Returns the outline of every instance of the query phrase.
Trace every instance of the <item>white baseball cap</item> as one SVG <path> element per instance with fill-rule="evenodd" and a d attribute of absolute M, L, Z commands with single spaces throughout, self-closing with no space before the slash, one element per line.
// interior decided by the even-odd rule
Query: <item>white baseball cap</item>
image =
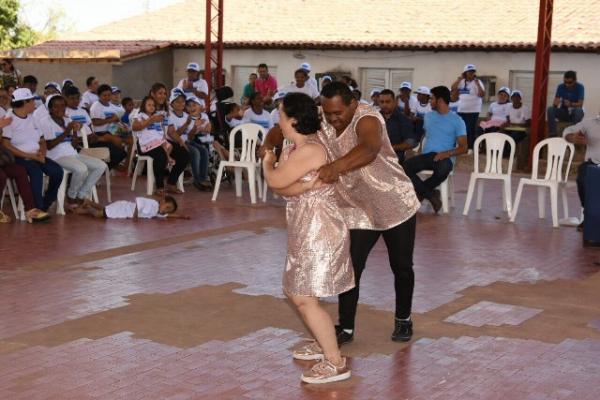
<path fill-rule="evenodd" d="M 186 102 L 194 102 L 202 106 L 205 106 L 205 104 L 204 100 L 199 98 L 196 96 L 189 96 L 191 97 L 187 98 Z"/>
<path fill-rule="evenodd" d="M 331 76 L 327 75 L 326 75 L 322 77 L 322 81 L 326 81 L 327 80 L 332 82 L 333 80 Z"/>
<path fill-rule="evenodd" d="M 67 78 L 63 80 L 62 84 L 63 88 L 66 84 L 70 83 L 72 86 L 74 83 L 73 79 Z"/>
<path fill-rule="evenodd" d="M 200 72 L 200 68 L 199 64 L 194 62 L 189 62 L 191 63 L 188 63 L 186 70 L 192 70 L 198 72 Z"/>
<path fill-rule="evenodd" d="M 382 89 L 377 88 L 373 88 L 375 89 L 372 89 L 370 93 L 370 97 L 371 97 L 380 93 Z"/>
<path fill-rule="evenodd" d="M 46 86 L 45 84 L 44 89 L 49 88 L 47 87 L 52 87 L 56 89 L 56 90 L 60 92 L 61 90 L 60 84 L 59 84 L 56 82 L 51 81 L 51 82 L 46 83 Z"/>
<path fill-rule="evenodd" d="M 30 99 L 34 99 L 35 97 L 28 88 L 18 88 L 13 92 L 12 96 L 12 100 L 13 102 L 30 100 Z"/>
<path fill-rule="evenodd" d="M 286 94 L 285 92 L 277 92 L 273 97 L 273 101 L 276 101 L 284 98 Z"/>
<path fill-rule="evenodd" d="M 476 71 L 476 68 L 474 64 L 469 64 L 465 65 L 465 66 L 463 70 L 463 72 L 472 71 Z"/>
<path fill-rule="evenodd" d="M 303 63 L 300 65 L 300 69 L 306 70 L 306 71 L 310 72 L 311 70 L 311 65 L 308 63 Z"/>
<path fill-rule="evenodd" d="M 505 86 L 504 86 L 499 89 L 498 93 L 503 92 L 505 92 L 509 97 L 511 96 L 511 92 L 510 88 L 509 88 Z"/>
<path fill-rule="evenodd" d="M 520 98 L 524 97 L 522 95 L 522 92 L 518 90 L 514 90 L 511 95 L 511 97 L 516 95 L 520 97 Z"/>
<path fill-rule="evenodd" d="M 425 86 L 420 86 L 415 92 L 415 93 L 420 94 L 431 96 L 431 92 L 429 88 Z"/>
<path fill-rule="evenodd" d="M 121 93 L 121 90 L 116 86 L 112 86 L 111 89 L 112 93 Z"/>
<path fill-rule="evenodd" d="M 172 90 L 171 93 L 169 100 L 169 104 L 173 103 L 177 98 L 182 97 L 187 100 L 184 92 L 177 90 Z"/>
<path fill-rule="evenodd" d="M 406 88 L 410 90 L 412 90 L 412 84 L 410 82 L 404 81 L 406 82 L 402 82 L 400 86 L 400 89 Z"/>
<path fill-rule="evenodd" d="M 49 108 L 49 104 L 51 99 L 57 96 L 59 96 L 59 94 L 53 94 L 49 95 L 46 99 L 46 103 L 45 101 L 46 108 Z"/>

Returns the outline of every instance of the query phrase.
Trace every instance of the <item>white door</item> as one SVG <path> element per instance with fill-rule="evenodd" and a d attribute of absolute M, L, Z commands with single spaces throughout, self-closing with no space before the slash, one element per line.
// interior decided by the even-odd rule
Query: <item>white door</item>
<path fill-rule="evenodd" d="M 251 73 L 256 73 L 256 66 L 233 66 L 232 69 L 233 71 L 232 86 L 231 86 L 234 92 L 234 99 L 239 102 L 243 94 L 244 87 L 248 82 L 248 78 Z M 273 66 L 269 66 L 269 70 L 270 74 L 276 76 L 277 72 L 277 67 Z"/>
<path fill-rule="evenodd" d="M 510 79 L 511 90 L 520 90 L 523 95 L 523 103 L 531 109 L 533 97 L 534 73 L 533 71 L 513 71 L 511 70 L 509 75 Z M 564 72 L 556 71 L 550 71 L 548 81 L 547 102 L 549 106 L 553 101 L 557 86 L 563 81 L 563 76 Z"/>
<path fill-rule="evenodd" d="M 372 89 L 390 89 L 397 93 L 400 85 L 403 81 L 412 81 L 413 69 L 391 69 L 369 68 L 363 68 L 361 71 L 361 89 L 364 99 L 370 101 L 369 96 Z"/>

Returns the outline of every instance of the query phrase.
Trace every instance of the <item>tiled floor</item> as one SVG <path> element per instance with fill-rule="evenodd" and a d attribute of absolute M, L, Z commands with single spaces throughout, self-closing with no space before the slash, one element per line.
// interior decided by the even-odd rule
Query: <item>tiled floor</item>
<path fill-rule="evenodd" d="M 226 185 L 217 203 L 210 202 L 210 195 L 191 189 L 180 198 L 181 208 L 194 218 L 188 221 L 100 221 L 77 216 L 55 217 L 50 224 L 32 226 L 20 223 L 0 227 L 0 399 L 420 399 L 520 399 L 533 400 L 558 399 L 597 400 L 600 396 L 600 251 L 581 248 L 581 235 L 572 228 L 553 229 L 549 220 L 538 220 L 536 192 L 526 192 L 517 223 L 511 225 L 501 211 L 499 186 L 487 185 L 483 210 L 462 218 L 467 176 L 457 173 L 457 208 L 449 215 L 433 215 L 426 205 L 419 213 L 415 254 L 416 284 L 414 306 L 415 337 L 408 345 L 391 342 L 394 296 L 385 247 L 381 242 L 372 252 L 363 279 L 355 342 L 341 349 L 349 357 L 353 373 L 351 381 L 321 386 L 301 385 L 298 375 L 310 364 L 291 361 L 290 349 L 301 343 L 307 332 L 282 294 L 281 280 L 286 238 L 283 204 L 279 199 L 251 207 L 246 199 L 237 199 Z M 113 198 L 133 198 L 124 178 L 114 178 Z M 574 191 L 569 195 L 572 215 L 579 215 Z M 325 299 L 328 310 L 336 317 L 335 298 Z"/>

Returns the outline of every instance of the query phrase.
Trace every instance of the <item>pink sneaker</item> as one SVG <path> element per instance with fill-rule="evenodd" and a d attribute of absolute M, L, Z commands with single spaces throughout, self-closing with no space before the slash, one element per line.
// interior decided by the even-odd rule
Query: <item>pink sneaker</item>
<path fill-rule="evenodd" d="M 351 378 L 351 372 L 346 365 L 346 358 L 342 356 L 342 366 L 335 366 L 331 361 L 324 359 L 313 366 L 310 370 L 303 373 L 301 379 L 303 382 L 311 384 L 322 384 L 345 380 Z"/>
<path fill-rule="evenodd" d="M 293 358 L 299 360 L 320 360 L 324 358 L 324 353 L 322 349 L 315 340 L 311 340 L 309 344 L 303 346 L 293 351 Z"/>

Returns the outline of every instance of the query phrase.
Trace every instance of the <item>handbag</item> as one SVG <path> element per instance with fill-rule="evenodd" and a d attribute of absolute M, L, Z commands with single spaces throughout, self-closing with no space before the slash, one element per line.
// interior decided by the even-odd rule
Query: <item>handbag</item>
<path fill-rule="evenodd" d="M 15 161 L 14 155 L 8 150 L 3 147 L 0 146 L 0 167 L 4 167 L 14 163 Z"/>

